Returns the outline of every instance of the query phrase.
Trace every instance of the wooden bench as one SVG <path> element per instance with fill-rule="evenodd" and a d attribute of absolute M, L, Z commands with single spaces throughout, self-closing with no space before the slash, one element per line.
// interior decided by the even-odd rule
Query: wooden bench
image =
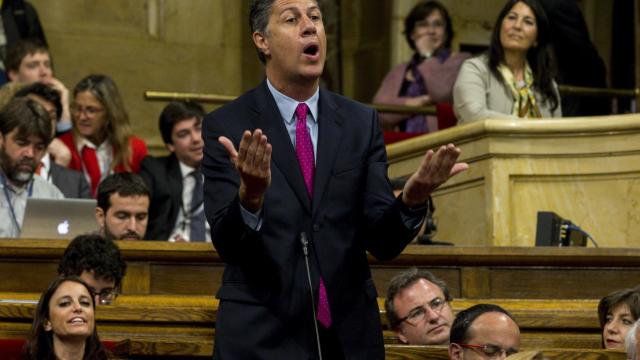
<path fill-rule="evenodd" d="M 626 360 L 627 358 L 625 353 L 617 351 L 604 350 L 584 349 L 525 348 L 524 348 L 520 350 L 541 350 L 546 359 L 553 360 Z M 449 360 L 447 347 L 441 346 L 418 346 L 396 345 L 385 345 L 386 360 L 416 360 L 420 359 L 441 360 Z"/>
<path fill-rule="evenodd" d="M 218 304 L 218 300 L 211 296 L 145 295 L 120 295 L 113 305 L 97 307 L 98 328 L 102 339 L 116 341 L 129 339 L 132 354 L 152 355 L 175 354 L 204 356 L 211 353 L 213 342 Z M 520 325 L 522 334 L 522 345 L 531 348 L 589 348 L 596 349 L 600 347 L 600 330 L 598 326 L 596 310 L 597 302 L 593 300 L 544 300 L 492 299 L 486 302 L 498 304 L 511 312 Z M 20 338 L 26 335 L 30 327 L 38 295 L 19 293 L 0 293 L 0 338 Z M 398 344 L 396 334 L 388 329 L 383 303 L 383 299 L 379 299 L 380 312 L 386 344 Z M 451 302 L 455 313 L 482 301 L 460 299 Z"/>

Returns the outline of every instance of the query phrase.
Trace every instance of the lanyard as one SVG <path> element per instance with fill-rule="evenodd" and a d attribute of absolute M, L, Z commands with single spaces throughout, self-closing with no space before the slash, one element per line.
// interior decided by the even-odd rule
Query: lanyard
<path fill-rule="evenodd" d="M 14 207 L 11 201 L 11 196 L 10 198 L 7 182 L 4 174 L 0 174 L 0 183 L 2 184 L 4 195 L 9 207 L 12 217 L 15 226 L 19 233 L 21 231 L 21 227 L 17 219 Z M 33 192 L 33 178 L 28 187 L 27 193 L 30 198 Z"/>

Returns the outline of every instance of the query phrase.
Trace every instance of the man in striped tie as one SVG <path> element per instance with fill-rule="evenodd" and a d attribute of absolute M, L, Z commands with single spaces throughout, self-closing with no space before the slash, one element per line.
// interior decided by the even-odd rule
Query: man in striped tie
<path fill-rule="evenodd" d="M 467 168 L 467 164 L 455 163 L 461 151 L 452 145 L 428 152 L 416 173 L 409 178 L 402 194 L 394 199 L 386 173 L 386 155 L 376 111 L 318 87 L 326 56 L 326 40 L 321 11 L 316 0 L 254 0 L 250 12 L 251 29 L 259 57 L 265 65 L 266 79 L 259 86 L 207 116 L 204 121 L 205 153 L 203 161 L 205 213 L 211 226 L 212 241 L 226 265 L 222 285 L 217 294 L 220 302 L 216 324 L 214 359 L 385 359 L 376 292 L 367 262 L 367 252 L 380 259 L 390 259 L 398 255 L 416 234 L 426 213 L 428 195 L 450 177 Z"/>

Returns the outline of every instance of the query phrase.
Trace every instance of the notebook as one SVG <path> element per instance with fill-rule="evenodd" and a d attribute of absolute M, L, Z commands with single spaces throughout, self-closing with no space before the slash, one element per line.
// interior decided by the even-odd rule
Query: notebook
<path fill-rule="evenodd" d="M 29 198 L 27 200 L 21 235 L 21 238 L 71 239 L 82 234 L 95 232 L 99 229 L 95 218 L 96 199 L 51 199 Z"/>

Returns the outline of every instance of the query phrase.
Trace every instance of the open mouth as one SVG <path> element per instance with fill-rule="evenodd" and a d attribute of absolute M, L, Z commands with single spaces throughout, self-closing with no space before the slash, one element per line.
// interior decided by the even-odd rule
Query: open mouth
<path fill-rule="evenodd" d="M 86 322 L 87 321 L 81 318 L 77 317 L 72 319 L 68 322 L 75 325 L 80 324 L 85 324 Z"/>
<path fill-rule="evenodd" d="M 314 44 L 311 44 L 304 48 L 303 53 L 306 55 L 314 56 L 318 54 L 319 50 L 319 46 Z"/>

